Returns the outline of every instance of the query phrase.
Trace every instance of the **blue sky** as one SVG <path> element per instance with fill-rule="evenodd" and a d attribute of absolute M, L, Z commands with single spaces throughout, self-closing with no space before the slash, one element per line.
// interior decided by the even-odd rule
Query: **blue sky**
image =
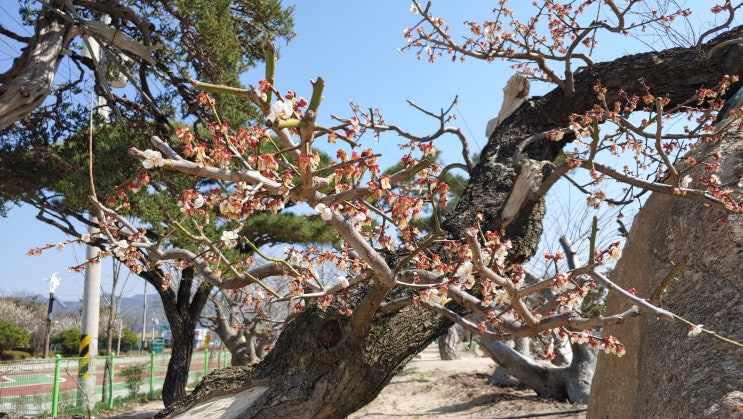
<path fill-rule="evenodd" d="M 403 30 L 418 21 L 409 11 L 410 2 L 386 0 L 372 2 L 329 0 L 297 2 L 295 15 L 297 37 L 287 45 L 279 44 L 280 56 L 277 66 L 275 87 L 282 91 L 293 90 L 307 98 L 312 94 L 309 80 L 322 76 L 326 82 L 325 99 L 320 109 L 320 123 L 331 124 L 329 115 L 350 116 L 349 99 L 363 107 L 379 107 L 389 123 L 399 125 L 414 133 L 423 135 L 436 129 L 437 121 L 413 109 L 406 103 L 408 99 L 427 109 L 435 111 L 448 107 L 456 95 L 460 103 L 454 108 L 457 118 L 452 124 L 460 127 L 467 136 L 472 150 L 476 152 L 486 144 L 484 131 L 487 121 L 498 113 L 504 84 L 513 73 L 508 63 L 500 62 L 486 63 L 471 59 L 453 64 L 445 55 L 435 64 L 419 61 L 412 52 L 399 53 L 398 48 L 404 46 Z M 52 249 L 36 257 L 25 256 L 28 249 L 68 239 L 61 232 L 36 220 L 33 208 L 13 208 L 7 218 L 0 218 L 0 263 L 3 278 L 0 282 L 0 295 L 13 295 L 21 293 L 45 294 L 49 293 L 48 284 L 42 280 L 59 271 L 62 282 L 56 293 L 64 300 L 74 300 L 83 294 L 83 276 L 66 270 L 84 259 L 84 248 L 68 248 L 61 252 Z M 477 0 L 458 2 L 440 0 L 434 2 L 433 11 L 463 35 L 460 24 L 465 19 L 480 21 L 488 18 L 494 2 Z M 596 59 L 601 61 L 641 49 L 640 45 L 628 38 L 615 37 L 606 39 Z M 366 141 L 378 152 L 394 156 L 399 155 L 394 134 L 386 134 L 376 144 L 370 137 Z M 442 138 L 439 148 L 444 148 L 448 162 L 457 160 L 460 155 L 457 139 Z M 264 72 L 260 68 L 247 74 L 243 79 L 246 84 L 256 84 Z M 141 284 L 130 284 L 126 295 L 141 293 Z M 532 95 L 545 93 L 546 87 L 532 84 Z M 110 281 L 111 273 L 107 263 L 103 269 L 103 283 Z M 512 1 L 512 8 L 525 7 L 532 2 Z M 14 7 L 4 4 L 2 12 L 16 13 Z M 8 13 L 1 13 L 0 20 L 10 19 Z"/>

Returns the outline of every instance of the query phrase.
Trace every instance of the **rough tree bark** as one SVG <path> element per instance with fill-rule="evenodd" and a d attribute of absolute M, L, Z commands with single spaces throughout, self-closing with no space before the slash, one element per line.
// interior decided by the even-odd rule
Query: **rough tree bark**
<path fill-rule="evenodd" d="M 181 271 L 181 278 L 177 293 L 172 289 L 163 290 L 156 286 L 158 282 L 154 283 L 162 301 L 164 310 L 172 333 L 172 351 L 162 391 L 163 402 L 166 407 L 171 405 L 185 396 L 191 359 L 193 351 L 194 331 L 197 325 L 202 311 L 208 299 L 209 287 L 204 285 L 194 286 L 194 268 L 187 268 Z"/>
<path fill-rule="evenodd" d="M 78 33 L 76 28 L 51 11 L 45 11 L 39 18 L 34 35 L 35 41 L 15 60 L 11 69 L 7 73 L 0 75 L 0 130 L 5 129 L 19 119 L 24 117 L 41 105 L 50 93 L 58 66 L 63 57 L 62 53 L 74 36 Z M 57 0 L 50 2 L 54 8 L 64 6 L 64 1 Z"/>
<path fill-rule="evenodd" d="M 450 322 L 439 316 L 421 309 L 406 307 L 392 313 L 375 315 L 367 332 L 356 329 L 350 319 L 308 308 L 290 323 L 280 337 L 274 350 L 254 369 L 230 369 L 210 374 L 195 391 L 180 403 L 161 413 L 158 417 L 175 417 L 190 410 L 203 414 L 202 403 L 221 396 L 240 393 L 230 411 L 222 413 L 220 417 L 309 417 L 342 418 L 374 399 L 391 378 L 413 357 L 450 326 Z M 500 214 L 513 182 L 515 170 L 512 159 L 519 142 L 533 134 L 568 125 L 569 114 L 589 109 L 595 101 L 593 87 L 599 79 L 610 91 L 606 98 L 609 103 L 616 100 L 619 87 L 630 93 L 644 94 L 646 85 L 658 92 L 667 93 L 671 106 L 688 99 L 702 86 L 712 87 L 726 74 L 743 74 L 742 46 L 724 47 L 710 58 L 688 49 L 677 49 L 625 57 L 611 62 L 598 64 L 576 74 L 576 92 L 568 98 L 558 90 L 525 103 L 497 127 L 483 151 L 456 213 L 444 226 L 450 238 L 458 238 L 473 222 L 477 213 L 484 213 L 484 230 L 499 231 Z M 530 203 L 508 227 L 506 233 L 514 243 L 513 259 L 518 262 L 531 255 L 536 247 L 541 231 L 541 214 L 544 206 L 539 203 Z M 387 291 L 365 283 L 353 288 L 356 300 L 370 303 L 383 298 L 392 298 L 405 291 Z M 564 144 L 540 141 L 525 150 L 530 159 L 552 161 Z M 710 42 L 714 44 L 741 34 L 740 27 Z M 388 260 L 394 269 L 394 260 Z"/>
<path fill-rule="evenodd" d="M 740 265 L 743 260 L 743 215 L 732 215 L 690 200 L 680 200 L 674 196 L 652 195 L 634 220 L 622 257 L 611 277 L 624 288 L 635 288 L 639 296 L 649 298 L 675 264 L 689 257 L 688 264 L 670 285 L 662 297 L 660 306 L 733 340 L 743 342 L 743 272 Z M 641 317 L 607 330 L 626 345 L 626 355 L 622 358 L 600 355 L 589 408 L 589 418 L 626 418 L 649 417 L 658 418 L 743 417 L 743 351 L 739 348 L 706 336 L 687 337 L 688 329 L 678 323 L 670 323 L 648 317 Z M 743 199 L 743 191 L 736 185 L 743 176 L 743 129 L 714 144 L 706 143 L 691 152 L 701 163 L 717 150 L 723 155 L 719 175 L 723 185 L 734 190 L 736 199 Z M 617 300 L 609 298 L 606 309 L 612 310 L 621 309 Z M 705 170 L 699 166 L 690 175 L 696 179 Z"/>

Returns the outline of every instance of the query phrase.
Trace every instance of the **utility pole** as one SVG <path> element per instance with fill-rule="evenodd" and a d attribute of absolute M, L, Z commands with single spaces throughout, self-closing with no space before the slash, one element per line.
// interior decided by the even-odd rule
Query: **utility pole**
<path fill-rule="evenodd" d="M 50 293 L 46 325 L 45 336 L 45 341 L 43 351 L 43 358 L 47 358 L 49 353 L 50 338 L 53 316 L 54 293 L 59 284 L 60 284 L 60 280 L 58 276 L 57 277 L 58 273 L 54 273 L 50 279 L 48 279 L 49 283 Z"/>
<path fill-rule="evenodd" d="M 78 407 L 85 407 L 82 401 L 86 401 L 87 405 L 92 407 L 95 402 L 95 359 L 98 349 L 98 327 L 99 323 L 101 268 L 98 258 L 100 251 L 98 247 L 88 244 L 86 250 L 86 262 L 83 302 L 82 324 L 79 351 L 78 376 L 79 388 Z M 95 237 L 100 230 L 96 227 L 90 226 L 89 231 L 91 237 Z M 97 219 L 91 215 L 91 222 L 96 223 Z M 81 398 L 79 392 L 83 393 Z"/>
<path fill-rule="evenodd" d="M 99 324 L 101 268 L 99 257 L 100 249 L 89 243 L 86 247 L 86 263 L 83 300 L 81 334 L 78 355 L 80 359 L 78 363 L 78 390 L 77 407 L 85 407 L 92 408 L 95 402 L 95 357 L 98 351 L 98 328 Z M 88 38 L 84 40 L 85 45 L 84 54 L 89 55 L 97 66 L 101 61 L 101 45 L 94 39 Z M 97 225 L 97 219 L 92 213 L 89 215 L 91 224 L 88 229 L 91 239 L 95 238 L 99 232 Z M 96 105 L 98 114 L 107 117 L 109 109 L 105 106 L 105 99 L 98 98 Z M 110 17 L 104 15 L 104 23 L 110 23 Z"/>

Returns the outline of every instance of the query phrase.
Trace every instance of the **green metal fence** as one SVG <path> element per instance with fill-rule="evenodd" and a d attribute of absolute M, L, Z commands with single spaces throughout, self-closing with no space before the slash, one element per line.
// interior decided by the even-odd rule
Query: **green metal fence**
<path fill-rule="evenodd" d="M 0 362 L 0 412 L 12 412 L 28 416 L 45 415 L 55 416 L 73 410 L 86 410 L 88 401 L 95 403 L 105 401 L 104 407 L 112 408 L 115 399 L 129 397 L 135 393 L 152 398 L 161 391 L 171 354 L 151 354 L 143 355 L 112 356 L 98 356 L 90 359 L 88 370 L 95 378 L 95 394 L 87 397 L 82 378 L 78 378 L 78 367 L 88 359 L 74 357 L 68 358 L 33 359 L 20 361 Z M 189 385 L 195 385 L 210 371 L 228 366 L 231 360 L 231 355 L 227 350 L 194 352 L 190 366 Z M 104 395 L 104 375 L 107 383 Z"/>

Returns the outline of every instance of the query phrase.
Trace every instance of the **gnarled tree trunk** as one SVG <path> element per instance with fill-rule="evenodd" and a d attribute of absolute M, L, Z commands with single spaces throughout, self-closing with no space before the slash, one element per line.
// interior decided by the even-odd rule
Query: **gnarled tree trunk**
<path fill-rule="evenodd" d="M 688 264 L 668 287 L 661 300 L 661 306 L 695 323 L 704 323 L 704 327 L 739 342 L 743 341 L 743 215 L 731 215 L 691 200 L 684 200 L 674 196 L 652 195 L 635 219 L 622 257 L 612 275 L 612 279 L 625 288 L 635 288 L 639 296 L 649 298 L 675 264 L 689 257 Z M 621 358 L 600 354 L 589 407 L 589 418 L 627 418 L 650 417 L 654 418 L 743 417 L 743 350 L 705 335 L 688 338 L 689 329 L 678 323 L 670 323 L 649 317 L 641 317 L 607 330 L 626 345 L 626 355 Z M 719 176 L 724 187 L 734 189 L 737 200 L 743 198 L 738 182 L 743 176 L 743 129 L 714 144 L 706 143 L 691 152 L 700 162 L 708 161 L 712 152 L 719 151 L 722 157 Z M 621 309 L 621 304 L 611 297 L 606 304 L 609 310 Z M 703 167 L 696 167 L 690 174 L 695 179 L 703 173 Z M 701 187 L 697 182 L 691 187 Z"/>
<path fill-rule="evenodd" d="M 171 405 L 185 397 L 191 360 L 193 352 L 194 332 L 202 311 L 208 299 L 209 287 L 202 284 L 197 287 L 193 286 L 194 280 L 194 268 L 190 267 L 181 271 L 181 280 L 176 292 L 170 288 L 166 290 L 158 289 L 172 334 L 172 351 L 162 391 L 163 402 L 166 407 Z"/>
<path fill-rule="evenodd" d="M 10 70 L 0 76 L 0 131 L 10 126 L 16 121 L 26 116 L 42 104 L 50 93 L 58 66 L 64 56 L 63 51 L 69 44 L 71 40 L 78 30 L 72 24 L 55 14 L 53 10 L 43 9 L 35 29 L 34 40 L 21 56 L 15 60 Z M 57 0 L 49 2 L 54 7 L 64 7 L 64 1 Z"/>
<path fill-rule="evenodd" d="M 490 355 L 507 373 L 516 378 L 521 383 L 534 390 L 539 397 L 567 400 L 574 403 L 587 403 L 589 399 L 591 381 L 593 377 L 597 353 L 585 345 L 572 345 L 573 356 L 569 364 L 557 366 L 545 360 L 535 360 L 534 358 L 525 356 L 502 342 L 483 340 L 481 343 L 486 349 Z"/>
<path fill-rule="evenodd" d="M 181 413 L 205 415 L 207 411 L 219 417 L 309 417 L 342 418 L 371 401 L 407 362 L 451 325 L 448 320 L 419 308 L 408 306 L 390 313 L 376 313 L 368 330 L 360 330 L 347 317 L 310 308 L 295 318 L 285 329 L 272 352 L 253 369 L 230 369 L 211 374 L 190 396 L 159 416 L 176 417 Z M 711 57 L 705 57 L 685 48 L 625 57 L 613 62 L 598 64 L 575 75 L 576 92 L 568 97 L 558 90 L 524 104 L 497 127 L 483 151 L 455 215 L 444 224 L 450 238 L 459 238 L 473 223 L 478 212 L 484 215 L 483 230 L 499 231 L 501 211 L 513 184 L 515 169 L 512 158 L 519 143 L 533 134 L 568 126 L 570 113 L 586 111 L 595 103 L 594 85 L 599 81 L 610 89 L 606 96 L 608 103 L 618 99 L 619 89 L 632 93 L 644 94 L 647 85 L 659 92 L 668 93 L 669 107 L 692 97 L 700 86 L 714 86 L 726 74 L 743 73 L 742 47 L 734 45 L 722 49 Z M 514 261 L 522 261 L 534 252 L 541 233 L 542 204 L 531 202 L 508 226 L 506 232 L 514 245 Z M 544 141 L 532 145 L 525 150 L 530 159 L 552 161 L 562 147 L 563 143 Z M 351 289 L 357 302 L 396 297 L 405 291 L 393 290 L 390 295 L 374 286 L 362 284 Z M 219 410 L 213 404 L 207 409 L 204 404 L 226 395 L 237 397 Z M 743 31 L 739 28 L 711 42 L 716 43 L 739 35 Z"/>

